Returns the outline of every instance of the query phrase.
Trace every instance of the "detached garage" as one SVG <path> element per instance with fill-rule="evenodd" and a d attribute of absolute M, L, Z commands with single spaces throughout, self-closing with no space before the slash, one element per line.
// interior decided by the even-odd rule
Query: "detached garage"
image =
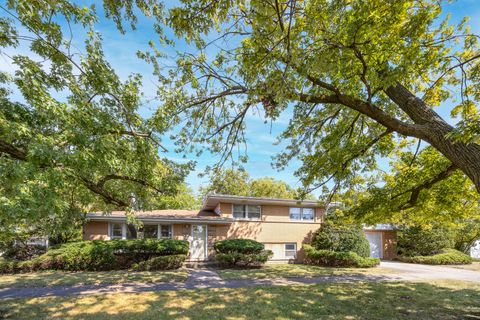
<path fill-rule="evenodd" d="M 370 256 L 386 260 L 391 260 L 395 258 L 396 254 L 396 232 L 393 228 L 386 226 L 382 225 L 378 225 L 374 227 L 364 228 L 365 235 L 370 245 Z"/>

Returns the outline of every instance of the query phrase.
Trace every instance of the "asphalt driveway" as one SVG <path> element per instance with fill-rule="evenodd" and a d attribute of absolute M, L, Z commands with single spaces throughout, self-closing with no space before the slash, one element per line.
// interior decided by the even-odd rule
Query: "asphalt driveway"
<path fill-rule="evenodd" d="M 439 266 L 416 264 L 398 262 L 388 261 L 382 261 L 380 267 L 383 268 L 393 269 L 400 272 L 396 275 L 407 280 L 418 280 L 441 279 L 456 280 L 478 282 L 480 283 L 480 272 L 462 269 L 446 266 Z"/>

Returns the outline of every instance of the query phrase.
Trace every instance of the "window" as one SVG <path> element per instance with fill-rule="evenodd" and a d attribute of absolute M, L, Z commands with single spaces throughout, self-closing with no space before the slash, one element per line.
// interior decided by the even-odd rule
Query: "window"
<path fill-rule="evenodd" d="M 121 223 L 111 223 L 110 226 L 110 238 L 113 239 L 122 239 L 123 237 L 123 224 Z"/>
<path fill-rule="evenodd" d="M 303 208 L 302 211 L 302 216 L 303 220 L 314 220 L 314 209 L 312 208 Z"/>
<path fill-rule="evenodd" d="M 315 216 L 315 209 L 313 208 L 305 208 L 291 207 L 289 211 L 290 213 L 290 220 L 296 220 L 313 221 Z"/>
<path fill-rule="evenodd" d="M 236 219 L 253 219 L 257 220 L 261 218 L 261 206 L 253 205 L 240 205 L 234 204 L 233 207 L 233 217 Z"/>
<path fill-rule="evenodd" d="M 158 226 L 156 225 L 144 225 L 143 230 L 144 235 L 143 235 L 145 239 L 150 238 L 154 238 L 152 239 L 158 238 Z"/>
<path fill-rule="evenodd" d="M 246 206 L 244 205 L 233 205 L 233 217 L 237 219 L 245 219 L 246 217 Z"/>
<path fill-rule="evenodd" d="M 286 243 L 285 246 L 285 258 L 295 258 L 296 256 L 296 243 Z"/>
<path fill-rule="evenodd" d="M 160 237 L 163 238 L 171 238 L 172 236 L 171 227 L 173 226 L 169 225 L 159 225 L 160 233 Z"/>
<path fill-rule="evenodd" d="M 301 208 L 290 208 L 290 219 L 293 220 L 301 220 Z"/>

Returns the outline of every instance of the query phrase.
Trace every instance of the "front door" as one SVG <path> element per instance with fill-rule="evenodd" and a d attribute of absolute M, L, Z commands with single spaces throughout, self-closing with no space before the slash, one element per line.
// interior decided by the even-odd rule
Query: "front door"
<path fill-rule="evenodd" d="M 382 245 L 382 236 L 380 232 L 366 232 L 365 234 L 370 246 L 370 256 L 374 258 L 383 258 Z"/>
<path fill-rule="evenodd" d="M 192 238 L 190 246 L 190 259 L 199 261 L 206 260 L 206 245 L 207 225 L 192 225 Z"/>

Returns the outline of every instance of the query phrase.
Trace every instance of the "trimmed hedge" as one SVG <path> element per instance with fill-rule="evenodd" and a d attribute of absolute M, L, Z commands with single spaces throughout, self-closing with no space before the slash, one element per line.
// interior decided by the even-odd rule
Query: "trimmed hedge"
<path fill-rule="evenodd" d="M 131 269 L 137 271 L 148 271 L 165 270 L 176 269 L 180 268 L 187 257 L 187 255 L 183 254 L 178 255 L 158 256 L 145 261 L 142 261 L 133 265 Z"/>
<path fill-rule="evenodd" d="M 265 250 L 263 244 L 253 240 L 247 239 L 230 239 L 226 240 L 218 241 L 214 243 L 214 248 L 216 253 L 215 258 L 221 265 L 228 266 L 260 266 L 273 256 L 273 252 L 270 250 Z"/>
<path fill-rule="evenodd" d="M 400 256 L 396 258 L 399 260 L 405 262 L 422 264 L 439 265 L 471 264 L 474 260 L 468 255 L 454 249 L 443 249 L 437 254 L 425 256 L 415 256 L 411 257 L 407 256 Z"/>
<path fill-rule="evenodd" d="M 370 251 L 369 243 L 361 227 L 357 225 L 345 225 L 336 223 L 332 221 L 326 221 L 315 234 L 312 241 L 312 245 L 315 249 L 322 250 L 328 250 L 338 252 L 354 252 L 360 256 L 365 257 L 369 257 Z"/>
<path fill-rule="evenodd" d="M 104 270 L 127 269 L 133 265 L 159 256 L 184 255 L 188 254 L 188 241 L 167 239 L 158 240 L 154 239 L 145 239 L 141 240 L 122 240 L 100 241 L 81 241 L 64 244 L 56 248 L 53 248 L 42 255 L 34 259 L 20 262 L 15 260 L 0 262 L 0 273 L 26 272 L 40 270 L 95 271 Z"/>
<path fill-rule="evenodd" d="M 229 239 L 225 240 L 214 242 L 214 248 L 216 252 L 223 253 L 234 253 L 251 254 L 255 254 L 259 253 L 264 249 L 264 245 L 254 240 L 248 239 Z"/>
<path fill-rule="evenodd" d="M 337 252 L 330 250 L 316 249 L 310 245 L 303 245 L 303 249 L 305 253 L 306 257 L 305 263 L 309 264 L 333 267 L 353 267 L 364 268 L 375 267 L 380 263 L 380 259 L 367 257 L 363 257 L 354 252 L 350 251 L 344 252 Z"/>

